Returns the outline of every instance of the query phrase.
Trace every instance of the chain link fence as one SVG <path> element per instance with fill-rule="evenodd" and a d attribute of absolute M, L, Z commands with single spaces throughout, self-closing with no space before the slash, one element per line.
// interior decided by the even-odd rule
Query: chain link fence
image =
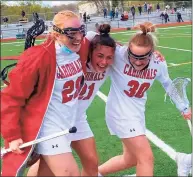
<path fill-rule="evenodd" d="M 120 18 L 120 14 L 119 12 L 119 17 L 114 19 L 112 21 L 109 15 L 107 18 L 103 18 L 103 14 L 93 15 L 91 16 L 91 20 L 85 23 L 87 31 L 91 30 L 95 30 L 95 24 L 97 23 L 101 24 L 102 23 L 108 23 L 110 24 L 112 28 L 130 28 L 138 24 L 146 21 L 150 21 L 155 24 L 164 24 L 165 20 L 159 16 L 161 12 L 156 12 L 156 4 L 154 4 L 153 9 L 153 13 L 149 14 L 142 12 L 142 16 L 138 14 L 138 10 L 136 8 L 136 13 L 135 18 L 133 18 L 130 11 L 128 11 L 129 13 L 129 19 L 126 21 L 121 21 Z M 21 16 L 17 16 L 15 15 L 8 16 L 8 25 L 4 25 L 3 20 L 4 16 L 1 16 L 1 38 L 7 38 L 14 37 L 19 33 L 25 33 L 33 24 L 33 15 L 31 14 L 26 14 L 27 20 L 28 18 L 28 23 L 20 23 Z M 190 1 L 174 1 L 176 2 L 160 3 L 161 11 L 165 11 L 165 6 L 169 5 L 171 9 L 175 7 L 181 12 L 183 20 L 186 21 L 192 21 L 192 2 Z M 52 13 L 38 13 L 39 17 L 44 20 L 47 26 L 51 26 L 51 22 L 55 14 L 54 12 Z M 170 21 L 166 23 L 177 22 L 177 15 L 176 13 L 172 13 L 172 11 L 168 11 L 169 19 Z M 130 6 L 126 7 L 124 8 L 130 8 L 128 7 Z"/>

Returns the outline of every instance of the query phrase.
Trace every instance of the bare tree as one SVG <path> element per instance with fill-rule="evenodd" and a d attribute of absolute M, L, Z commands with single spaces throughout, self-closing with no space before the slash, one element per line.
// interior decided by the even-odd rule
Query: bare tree
<path fill-rule="evenodd" d="M 109 11 L 111 9 L 110 5 L 110 1 L 112 0 L 90 0 L 87 2 L 93 2 L 95 5 L 97 9 L 98 14 L 99 13 L 103 11 L 102 10 L 105 6 Z"/>
<path fill-rule="evenodd" d="M 124 11 L 124 2 L 123 1 L 125 0 L 120 0 L 121 7 L 122 9 L 122 14 Z"/>

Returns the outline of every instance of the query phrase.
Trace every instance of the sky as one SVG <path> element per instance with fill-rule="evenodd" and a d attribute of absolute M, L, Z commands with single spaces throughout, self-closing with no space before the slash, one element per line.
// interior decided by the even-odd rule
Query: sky
<path fill-rule="evenodd" d="M 72 3 L 76 3 L 79 1 L 75 1 L 71 0 L 73 1 L 42 1 L 42 4 L 45 5 L 55 6 L 56 5 L 68 4 Z M 10 5 L 13 5 L 19 2 L 16 1 L 7 1 L 6 3 Z"/>
<path fill-rule="evenodd" d="M 49 5 L 52 6 L 66 4 L 72 3 L 76 3 L 79 1 L 43 1 L 41 2 L 45 5 Z"/>

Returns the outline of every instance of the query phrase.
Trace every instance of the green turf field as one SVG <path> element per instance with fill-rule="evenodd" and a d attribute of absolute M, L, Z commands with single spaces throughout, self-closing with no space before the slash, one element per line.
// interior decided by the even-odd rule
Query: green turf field
<path fill-rule="evenodd" d="M 155 81 L 154 85 L 148 92 L 148 99 L 146 107 L 146 122 L 148 130 L 162 140 L 161 143 L 151 137 L 156 142 L 151 143 L 155 159 L 155 168 L 154 172 L 155 176 L 177 176 L 176 168 L 176 164 L 173 157 L 174 157 L 176 151 L 179 152 L 192 153 L 192 144 L 191 137 L 187 123 L 181 116 L 173 104 L 169 101 L 169 97 L 165 103 L 164 100 L 164 96 L 165 92 L 160 83 Z M 188 25 L 188 26 L 158 29 L 157 34 L 159 42 L 157 49 L 165 56 L 168 66 L 170 77 L 173 79 L 177 77 L 185 77 L 192 78 L 192 43 L 192 38 L 191 34 L 192 30 L 192 26 Z M 114 136 L 110 136 L 104 120 L 105 116 L 105 102 L 99 97 L 97 96 L 87 111 L 88 115 L 88 120 L 95 135 L 98 152 L 101 163 L 116 155 L 121 154 L 122 148 L 119 139 Z M 1 43 L 1 56 L 19 55 L 23 51 L 24 45 L 24 41 L 20 41 L 16 42 Z M 127 31 L 125 32 L 113 33 L 112 36 L 119 42 L 126 44 L 131 36 L 132 31 Z M 106 95 L 108 95 L 110 84 L 109 78 L 99 90 Z M 114 176 L 121 175 L 135 174 L 135 169 L 129 169 L 112 175 Z M 187 88 L 188 97 L 191 103 L 192 93 L 191 82 Z M 5 61 L 1 61 L 1 68 L 15 61 Z M 168 145 L 170 149 L 164 148 L 164 145 Z M 80 163 L 79 159 L 76 157 L 79 163 Z M 41 41 L 37 41 L 39 44 Z"/>

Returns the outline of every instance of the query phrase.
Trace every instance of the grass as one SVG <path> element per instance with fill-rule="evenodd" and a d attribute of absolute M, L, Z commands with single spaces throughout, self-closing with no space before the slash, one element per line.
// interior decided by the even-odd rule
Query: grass
<path fill-rule="evenodd" d="M 170 103 L 169 98 L 164 103 L 164 90 L 159 82 L 155 80 L 155 82 L 148 92 L 148 100 L 146 106 L 146 122 L 147 128 L 155 134 L 167 144 L 177 151 L 188 153 L 192 153 L 191 138 L 187 123 L 182 117 L 174 105 Z M 110 136 L 105 123 L 105 103 L 97 95 L 96 97 L 87 111 L 89 123 L 95 135 L 100 162 L 101 163 L 116 155 L 121 154 L 122 150 L 121 144 L 118 138 L 114 136 Z M 186 27 L 178 28 L 159 29 L 158 32 L 159 46 L 190 50 L 192 49 L 191 25 Z M 173 66 L 170 63 L 180 64 L 190 62 L 192 61 L 192 52 L 160 48 L 156 48 L 164 55 L 169 67 L 168 68 L 170 76 L 173 79 L 177 77 L 187 77 L 192 78 L 192 70 L 191 63 L 178 66 Z M 155 144 L 151 144 L 155 158 L 155 167 L 154 174 L 157 176 L 177 176 L 176 167 L 176 163 L 160 149 Z M 1 55 L 3 56 L 18 55 L 23 49 L 24 42 L 20 41 L 22 45 L 16 46 L 20 43 L 1 44 Z M 127 42 L 131 36 L 129 32 L 112 34 L 115 39 L 123 43 Z M 110 79 L 107 80 L 99 90 L 108 96 L 110 85 Z M 113 176 L 129 174 L 135 173 L 135 168 L 134 168 L 113 174 Z M 189 84 L 187 88 L 187 94 L 191 104 L 192 90 L 191 84 Z M 1 68 L 15 61 L 1 61 Z M 81 167 L 79 158 L 75 155 L 76 159 Z"/>

